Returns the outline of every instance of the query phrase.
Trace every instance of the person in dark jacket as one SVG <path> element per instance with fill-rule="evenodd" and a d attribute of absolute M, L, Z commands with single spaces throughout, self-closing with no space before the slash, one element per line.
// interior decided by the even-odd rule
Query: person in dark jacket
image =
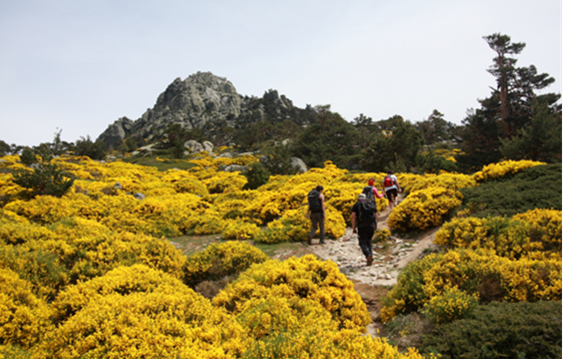
<path fill-rule="evenodd" d="M 320 245 L 325 243 L 324 239 L 325 231 L 324 227 L 324 223 L 326 216 L 325 202 L 325 198 L 323 194 L 324 187 L 322 185 L 318 185 L 317 187 L 310 192 L 308 196 L 309 200 L 309 206 L 306 214 L 306 218 L 310 218 L 311 222 L 311 230 L 308 236 L 308 240 L 307 241 L 308 245 L 312 245 L 312 239 L 319 227 L 320 232 Z"/>
<path fill-rule="evenodd" d="M 351 223 L 352 221 L 352 229 L 353 233 L 357 233 L 360 247 L 366 258 L 367 266 L 371 266 L 373 261 L 372 239 L 377 226 L 376 217 L 377 219 L 377 213 L 376 209 L 372 209 L 368 212 L 365 208 L 372 207 L 364 205 L 368 201 L 374 201 L 367 198 L 364 192 L 359 195 L 358 200 L 352 208 Z"/>

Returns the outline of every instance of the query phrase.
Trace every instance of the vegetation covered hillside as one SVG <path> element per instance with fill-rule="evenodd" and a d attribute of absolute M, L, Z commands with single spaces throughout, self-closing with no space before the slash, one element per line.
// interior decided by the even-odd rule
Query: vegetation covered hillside
<path fill-rule="evenodd" d="M 97 162 L 85 157 L 63 156 L 28 167 L 19 156 L 4 156 L 0 162 L 0 243 L 1 305 L 6 309 L 0 323 L 0 353 L 6 357 L 180 357 L 216 358 L 293 357 L 306 354 L 311 357 L 368 358 L 422 358 L 414 348 L 401 352 L 381 338 L 363 335 L 371 319 L 365 305 L 351 283 L 333 262 L 307 256 L 280 261 L 270 259 L 250 243 L 304 242 L 307 237 L 306 195 L 316 184 L 324 184 L 327 201 L 327 234 L 334 239 L 343 235 L 354 200 L 370 177 L 381 183 L 382 173 L 351 173 L 328 162 L 301 175 L 272 175 L 265 184 L 255 189 L 244 189 L 248 178 L 240 173 L 220 170 L 227 165 L 256 163 L 256 156 L 228 158 L 202 153 L 186 160 L 190 168 L 164 170 L 121 162 Z M 437 239 L 445 250 L 409 265 L 384 302 L 383 321 L 418 311 L 436 323 L 436 335 L 443 324 L 478 316 L 473 309 L 492 301 L 513 302 L 561 301 L 561 208 L 528 211 L 508 219 L 502 217 L 476 221 L 463 210 L 456 220 L 448 222 L 463 203 L 462 188 L 475 188 L 491 179 L 544 167 L 542 163 L 529 161 L 509 162 L 487 167 L 473 175 L 440 174 L 434 175 L 397 174 L 409 196 L 392 213 L 389 224 L 395 233 L 422 229 L 447 222 Z M 188 257 L 167 240 L 184 234 L 217 234 L 224 239 Z M 205 283 L 222 282 L 224 289 L 214 296 L 203 296 Z M 431 342 L 420 346 L 423 351 L 447 353 Z M 471 226 L 474 240 L 455 230 Z M 48 194 L 37 191 L 38 185 L 59 190 Z M 542 320 L 541 330 L 552 330 L 551 320 Z M 378 207 L 383 211 L 387 202 L 379 200 Z"/>

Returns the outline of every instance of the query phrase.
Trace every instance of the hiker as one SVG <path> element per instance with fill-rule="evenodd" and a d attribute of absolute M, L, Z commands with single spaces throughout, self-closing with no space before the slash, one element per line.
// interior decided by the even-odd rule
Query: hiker
<path fill-rule="evenodd" d="M 398 193 L 402 192 L 397 178 L 392 170 L 389 170 L 387 175 L 384 177 L 383 182 L 384 190 L 386 194 L 389 201 L 389 206 L 391 210 L 397 205 Z"/>
<path fill-rule="evenodd" d="M 357 201 L 352 208 L 351 220 L 353 233 L 357 233 L 360 247 L 366 258 L 367 266 L 371 266 L 373 259 L 372 239 L 377 226 L 376 220 L 378 215 L 374 200 L 368 199 L 364 191 L 359 196 Z"/>
<path fill-rule="evenodd" d="M 363 193 L 365 193 L 367 198 L 375 201 L 375 198 L 381 198 L 385 195 L 383 191 L 382 191 L 381 195 L 378 190 L 374 185 L 375 181 L 372 177 L 368 181 L 368 186 L 364 187 Z M 366 189 L 371 186 L 371 193 Z"/>
<path fill-rule="evenodd" d="M 324 196 L 322 193 L 324 189 L 322 185 L 317 185 L 308 195 L 308 203 L 309 201 L 308 209 L 306 214 L 306 218 L 310 218 L 312 227 L 310 232 L 308 236 L 307 244 L 310 245 L 312 244 L 312 239 L 317 231 L 317 227 L 319 227 L 320 233 L 320 244 L 325 244 L 324 237 L 324 222 L 326 217 L 326 213 L 324 200 L 325 200 Z"/>

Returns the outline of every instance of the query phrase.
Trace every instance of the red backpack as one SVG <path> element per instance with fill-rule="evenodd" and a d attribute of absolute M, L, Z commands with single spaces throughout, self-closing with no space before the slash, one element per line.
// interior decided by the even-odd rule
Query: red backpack
<path fill-rule="evenodd" d="M 394 185 L 395 185 L 394 180 L 389 176 L 385 176 L 384 180 L 383 184 L 384 182 L 384 187 L 390 187 Z"/>

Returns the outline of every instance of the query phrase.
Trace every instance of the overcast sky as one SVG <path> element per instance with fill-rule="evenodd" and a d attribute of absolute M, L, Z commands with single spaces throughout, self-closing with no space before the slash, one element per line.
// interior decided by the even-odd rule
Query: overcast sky
<path fill-rule="evenodd" d="M 270 88 L 286 95 L 298 107 L 330 104 L 332 109 L 350 122 L 361 113 L 378 121 L 397 114 L 412 122 L 424 120 L 436 109 L 443 113 L 446 120 L 460 124 L 469 108 L 480 107 L 476 99 L 488 97 L 495 80 L 487 71 L 495 54 L 481 37 L 499 32 L 510 36 L 513 42 L 523 42 L 528 45 L 518 57 L 518 66 L 535 65 L 540 73 L 548 73 L 557 80 L 548 91 L 561 93 L 562 12 L 560 0 L 303 0 L 299 1 L 217 0 L 182 1 L 110 0 L 1 0 L 0 5 L 0 141 L 29 146 L 52 141 L 57 129 L 62 129 L 62 139 L 70 142 L 89 135 L 93 140 L 119 117 L 139 118 L 176 77 L 185 78 L 198 71 L 209 71 L 232 82 L 239 94 L 260 97 Z"/>

